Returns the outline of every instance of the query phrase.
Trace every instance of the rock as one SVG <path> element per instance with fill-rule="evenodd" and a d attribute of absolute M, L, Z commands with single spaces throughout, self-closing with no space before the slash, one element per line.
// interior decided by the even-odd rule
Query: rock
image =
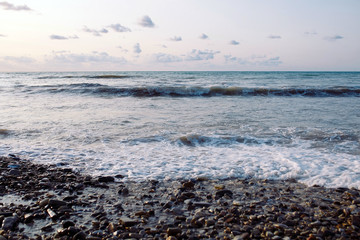
<path fill-rule="evenodd" d="M 55 229 L 53 229 L 53 225 L 51 224 L 49 224 L 41 228 L 41 231 L 47 232 L 51 232 Z"/>
<path fill-rule="evenodd" d="M 52 199 L 50 199 L 48 203 L 49 206 L 55 209 L 58 209 L 59 207 L 67 205 L 68 204 L 64 201 Z"/>
<path fill-rule="evenodd" d="M 215 199 L 218 199 L 224 196 L 227 196 L 231 198 L 233 197 L 233 192 L 229 190 L 223 189 L 225 190 L 220 190 L 216 192 L 215 197 Z"/>
<path fill-rule="evenodd" d="M 243 240 L 250 239 L 250 237 L 249 233 L 243 233 L 240 235 L 238 235 L 233 238 L 233 240 Z"/>
<path fill-rule="evenodd" d="M 195 198 L 196 194 L 195 196 L 195 193 L 189 192 L 183 192 L 179 197 L 179 199 L 184 201 L 184 200 L 188 199 Z"/>
<path fill-rule="evenodd" d="M 56 213 L 57 212 L 55 212 L 51 209 L 50 208 L 46 210 L 48 214 L 50 217 L 50 218 L 54 218 L 54 219 L 58 217 Z"/>
<path fill-rule="evenodd" d="M 194 188 L 195 185 L 192 181 L 188 181 L 182 184 L 183 188 L 190 189 Z"/>
<path fill-rule="evenodd" d="M 86 240 L 87 238 L 87 233 L 86 235 L 83 231 L 79 231 L 81 232 L 76 233 L 73 237 L 72 239 L 75 240 Z"/>
<path fill-rule="evenodd" d="M 9 230 L 13 230 L 17 224 L 19 220 L 18 217 L 14 216 L 15 217 L 6 217 L 3 221 L 2 225 L 2 229 L 6 231 Z"/>
<path fill-rule="evenodd" d="M 137 225 L 139 222 L 137 220 L 126 217 L 121 217 L 119 220 L 119 224 L 125 227 L 131 227 Z"/>
<path fill-rule="evenodd" d="M 212 204 L 211 203 L 203 202 L 193 202 L 192 205 L 196 207 L 203 207 L 207 208 L 211 206 Z"/>
<path fill-rule="evenodd" d="M 43 208 L 47 205 L 48 205 L 50 199 L 48 198 L 45 199 L 39 202 L 39 206 L 42 208 Z"/>
<path fill-rule="evenodd" d="M 99 178 L 98 176 L 98 181 L 103 183 L 114 182 L 115 180 L 115 178 L 111 176 L 100 176 Z"/>
<path fill-rule="evenodd" d="M 181 234 L 181 232 L 182 232 L 180 228 L 168 228 L 167 230 L 167 234 L 170 236 L 176 236 L 177 234 Z"/>
<path fill-rule="evenodd" d="M 225 189 L 225 185 L 221 184 L 217 184 L 219 185 L 214 185 L 214 188 L 217 190 L 221 190 Z"/>
<path fill-rule="evenodd" d="M 64 221 L 63 220 L 62 225 L 63 228 L 67 228 L 71 226 L 75 226 L 75 223 L 72 221 Z"/>
<path fill-rule="evenodd" d="M 125 187 L 121 187 L 118 191 L 118 194 L 125 196 L 128 196 L 129 194 L 129 189 Z"/>
<path fill-rule="evenodd" d="M 177 238 L 173 236 L 170 236 L 165 239 L 167 240 L 177 240 Z"/>
<path fill-rule="evenodd" d="M 351 215 L 350 218 L 350 222 L 348 222 L 352 225 L 357 226 L 355 227 L 360 227 L 360 216 Z"/>
<path fill-rule="evenodd" d="M 16 169 L 13 169 L 9 171 L 9 175 L 16 176 L 20 176 L 20 171 Z"/>

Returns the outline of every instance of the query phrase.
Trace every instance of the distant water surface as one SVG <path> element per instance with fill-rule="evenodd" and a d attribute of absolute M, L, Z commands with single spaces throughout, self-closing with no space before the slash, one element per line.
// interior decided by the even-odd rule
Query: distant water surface
<path fill-rule="evenodd" d="M 131 180 L 189 178 L 200 176 L 211 178 L 225 178 L 229 177 L 279 179 L 294 178 L 309 185 L 317 184 L 329 187 L 351 187 L 360 188 L 360 72 L 354 72 L 68 72 L 58 73 L 0 73 L 0 155 L 15 154 L 37 162 L 64 165 L 92 175 L 113 175 L 120 174 Z"/>

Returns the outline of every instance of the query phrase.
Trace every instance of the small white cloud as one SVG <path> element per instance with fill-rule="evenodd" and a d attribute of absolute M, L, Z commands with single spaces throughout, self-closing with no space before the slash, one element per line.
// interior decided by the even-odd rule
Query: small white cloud
<path fill-rule="evenodd" d="M 31 11 L 33 10 L 26 5 L 16 6 L 10 3 L 3 1 L 4 2 L 0 2 L 0 6 L 5 10 L 20 11 Z"/>
<path fill-rule="evenodd" d="M 268 38 L 273 39 L 281 39 L 282 37 L 278 35 L 269 35 Z"/>
<path fill-rule="evenodd" d="M 140 49 L 140 44 L 138 43 L 136 43 L 133 48 L 134 53 L 139 54 L 142 52 L 141 47 Z"/>
<path fill-rule="evenodd" d="M 139 20 L 139 25 L 143 27 L 146 27 L 151 28 L 155 27 L 155 25 L 152 20 L 149 16 L 145 15 L 145 17 L 144 15 L 140 21 Z"/>
<path fill-rule="evenodd" d="M 325 40 L 330 41 L 335 41 L 343 39 L 344 37 L 340 35 L 335 35 L 333 36 L 329 36 L 325 37 Z"/>
<path fill-rule="evenodd" d="M 131 30 L 129 28 L 125 27 L 120 24 L 113 24 L 109 26 L 110 28 L 117 32 L 131 32 Z"/>
<path fill-rule="evenodd" d="M 72 36 L 67 37 L 70 39 L 78 39 L 80 38 L 76 35 L 72 35 Z"/>
<path fill-rule="evenodd" d="M 122 52 L 127 53 L 128 51 L 128 50 L 123 48 L 122 46 L 118 46 L 119 50 L 120 48 Z"/>
<path fill-rule="evenodd" d="M 173 36 L 175 37 L 169 39 L 172 41 L 182 41 L 182 37 L 178 36 Z"/>
<path fill-rule="evenodd" d="M 0 37 L 6 37 L 6 35 L 0 34 Z"/>
<path fill-rule="evenodd" d="M 58 35 L 53 35 L 55 34 L 51 35 L 50 34 L 50 39 L 55 40 L 67 40 L 68 38 L 64 36 Z"/>
<path fill-rule="evenodd" d="M 230 45 L 237 45 L 241 44 L 237 41 L 234 40 L 230 41 Z"/>
<path fill-rule="evenodd" d="M 90 29 L 86 26 L 84 26 L 83 29 L 84 32 L 92 33 L 95 36 L 102 36 L 102 34 L 104 34 L 108 33 L 108 30 L 104 28 L 99 30 L 91 29 Z"/>
<path fill-rule="evenodd" d="M 154 57 L 156 62 L 166 63 L 177 62 L 181 62 L 182 60 L 183 59 L 179 57 L 174 55 L 162 53 L 158 53 L 153 55 Z"/>
<path fill-rule="evenodd" d="M 54 35 L 50 35 L 50 39 L 55 40 L 64 40 L 73 39 L 77 39 L 80 38 L 76 35 L 65 37 L 67 36 L 58 35 L 52 34 Z"/>
<path fill-rule="evenodd" d="M 241 65 L 250 66 L 268 66 L 266 67 L 273 66 L 277 66 L 281 64 L 282 64 L 282 62 L 278 56 L 277 57 L 269 58 L 265 56 L 261 55 L 262 56 L 252 56 L 248 58 L 242 58 L 234 57 L 231 55 L 225 55 L 225 62 L 228 63 Z"/>
<path fill-rule="evenodd" d="M 209 38 L 208 35 L 207 35 L 203 33 L 202 36 L 201 34 L 199 38 L 202 39 L 208 39 Z"/>
<path fill-rule="evenodd" d="M 213 59 L 216 54 L 220 53 L 220 51 L 206 50 L 202 50 L 204 51 L 193 49 L 190 53 L 186 55 L 185 60 L 189 61 L 193 61 L 208 60 Z"/>
<path fill-rule="evenodd" d="M 51 61 L 66 63 L 126 63 L 127 61 L 122 57 L 118 57 L 110 56 L 108 53 L 104 52 L 92 52 L 92 54 L 77 54 L 61 51 L 63 52 L 54 52 L 54 56 L 52 57 Z"/>

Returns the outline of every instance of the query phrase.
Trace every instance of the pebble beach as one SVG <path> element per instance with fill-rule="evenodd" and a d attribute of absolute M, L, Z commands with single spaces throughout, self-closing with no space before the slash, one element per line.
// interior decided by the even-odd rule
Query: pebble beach
<path fill-rule="evenodd" d="M 356 189 L 340 188 L 326 188 L 318 186 L 308 187 L 294 180 L 281 180 L 277 181 L 254 179 L 232 179 L 218 180 L 202 178 L 165 181 L 152 180 L 139 182 L 123 181 L 122 175 L 90 177 L 82 175 L 65 166 L 45 165 L 34 164 L 27 160 L 21 159 L 13 154 L 6 157 L 0 157 L 0 227 L 0 240 L 11 239 L 80 239 L 97 240 L 106 239 L 262 239 L 360 239 L 360 191 Z"/>

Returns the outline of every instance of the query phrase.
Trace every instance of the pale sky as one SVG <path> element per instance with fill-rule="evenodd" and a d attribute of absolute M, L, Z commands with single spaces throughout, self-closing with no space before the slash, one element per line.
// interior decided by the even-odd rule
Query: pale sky
<path fill-rule="evenodd" d="M 360 0 L 125 0 L 26 0 L 0 0 L 0 71 L 116 71 L 139 70 L 235 70 L 244 71 L 248 70 L 333 71 L 360 71 Z"/>

